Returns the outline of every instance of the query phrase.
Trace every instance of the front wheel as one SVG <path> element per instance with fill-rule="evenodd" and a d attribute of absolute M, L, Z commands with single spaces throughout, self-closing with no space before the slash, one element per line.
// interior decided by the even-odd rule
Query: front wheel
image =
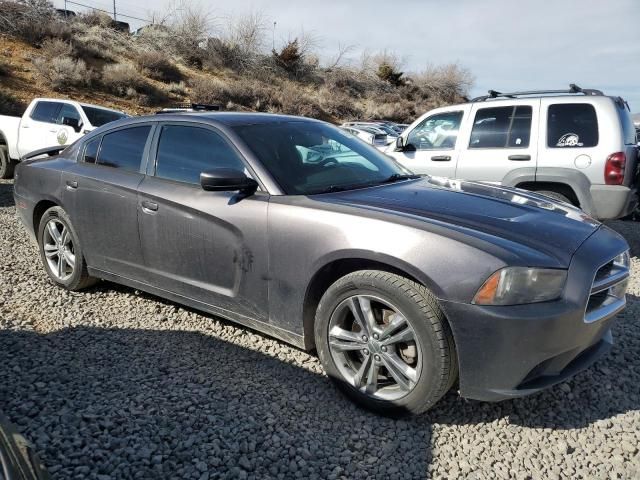
<path fill-rule="evenodd" d="M 453 339 L 450 329 L 435 298 L 425 287 L 398 275 L 380 271 L 366 270 L 352 273 L 336 281 L 324 294 L 317 309 L 315 328 L 315 339 L 319 357 L 327 374 L 349 397 L 365 407 L 383 414 L 421 413 L 433 406 L 451 387 L 457 376 L 457 364 Z"/>
<path fill-rule="evenodd" d="M 94 284 L 97 280 L 89 275 L 80 242 L 68 216 L 61 207 L 52 207 L 43 214 L 39 225 L 37 237 L 40 254 L 47 274 L 55 284 L 73 291 L 80 290 Z"/>

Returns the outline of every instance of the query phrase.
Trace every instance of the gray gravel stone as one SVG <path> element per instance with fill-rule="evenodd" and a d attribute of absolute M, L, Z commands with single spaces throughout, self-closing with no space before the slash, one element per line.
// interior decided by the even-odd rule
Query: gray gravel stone
<path fill-rule="evenodd" d="M 542 479 L 553 478 L 640 479 L 640 326 L 640 223 L 611 222 L 632 244 L 634 272 L 629 286 L 628 307 L 613 326 L 616 342 L 610 355 L 565 384 L 531 397 L 492 404 L 462 400 L 452 391 L 432 410 L 417 418 L 394 420 L 363 411 L 344 398 L 325 377 L 316 357 L 274 340 L 146 294 L 105 282 L 83 293 L 70 293 L 55 287 L 47 280 L 35 248 L 16 219 L 10 181 L 0 181 L 0 410 L 34 443 L 54 479 L 187 478 L 200 479 L 263 478 L 380 478 L 519 478 Z"/>

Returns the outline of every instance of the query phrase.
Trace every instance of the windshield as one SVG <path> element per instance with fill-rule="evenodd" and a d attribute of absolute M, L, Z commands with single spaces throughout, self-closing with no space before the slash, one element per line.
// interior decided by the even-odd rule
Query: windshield
<path fill-rule="evenodd" d="M 116 111 L 93 107 L 86 106 L 82 106 L 82 108 L 92 126 L 99 127 L 108 123 L 127 117 L 125 113 Z"/>
<path fill-rule="evenodd" d="M 305 195 L 365 187 L 404 178 L 412 173 L 393 160 L 362 141 L 337 128 L 327 124 L 303 121 L 291 121 L 293 122 L 246 125 L 233 127 L 235 131 L 270 172 L 287 195 Z"/>

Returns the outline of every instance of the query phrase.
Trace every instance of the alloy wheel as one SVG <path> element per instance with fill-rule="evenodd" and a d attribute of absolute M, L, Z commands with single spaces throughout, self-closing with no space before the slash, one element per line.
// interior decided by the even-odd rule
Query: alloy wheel
<path fill-rule="evenodd" d="M 328 338 L 329 350 L 336 365 L 345 380 L 363 393 L 382 400 L 396 400 L 405 396 L 411 392 L 419 379 L 422 368 L 422 359 L 421 348 L 410 322 L 398 309 L 386 301 L 372 295 L 356 295 L 343 300 L 333 312 L 329 324 Z"/>
<path fill-rule="evenodd" d="M 76 263 L 76 258 L 71 234 L 68 227 L 61 221 L 55 218 L 48 221 L 45 227 L 43 238 L 43 247 L 44 253 L 49 269 L 58 281 L 64 281 L 73 275 Z"/>

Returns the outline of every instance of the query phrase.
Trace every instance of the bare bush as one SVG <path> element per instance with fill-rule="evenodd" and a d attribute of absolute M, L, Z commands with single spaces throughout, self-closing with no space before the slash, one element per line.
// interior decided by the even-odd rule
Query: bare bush
<path fill-rule="evenodd" d="M 182 81 L 175 83 L 171 83 L 167 85 L 167 92 L 176 96 L 182 97 L 186 96 L 187 92 L 187 88 L 186 85 L 184 81 Z"/>
<path fill-rule="evenodd" d="M 205 52 L 202 47 L 209 36 L 212 22 L 211 14 L 208 10 L 190 3 L 184 2 L 176 10 L 177 18 L 171 27 L 172 29 L 174 46 L 178 54 L 188 63 L 197 67 L 202 67 Z"/>
<path fill-rule="evenodd" d="M 426 92 L 430 97 L 439 99 L 443 102 L 449 103 L 458 101 L 463 97 L 467 95 L 474 82 L 473 76 L 469 70 L 455 63 L 438 66 L 430 66 L 422 72 L 411 77 L 414 83 Z"/>
<path fill-rule="evenodd" d="M 46 0 L 2 0 L 0 3 L 0 33 L 4 33 L 21 39 L 33 45 L 37 45 L 50 35 L 60 35 L 64 29 L 61 21 L 51 3 Z"/>
<path fill-rule="evenodd" d="M 183 80 L 183 75 L 177 66 L 164 54 L 158 51 L 143 50 L 137 54 L 136 61 L 139 66 L 144 69 L 147 76 L 156 80 L 169 83 L 170 82 L 177 82 Z"/>
<path fill-rule="evenodd" d="M 42 44 L 41 50 L 44 57 L 50 59 L 61 57 L 71 57 L 73 53 L 73 47 L 71 43 L 67 41 L 57 38 L 47 38 Z"/>
<path fill-rule="evenodd" d="M 123 63 L 108 65 L 103 68 L 100 80 L 103 86 L 109 91 L 119 96 L 130 96 L 129 88 L 138 91 L 144 84 L 144 79 L 132 63 L 125 62 Z"/>
<path fill-rule="evenodd" d="M 70 88 L 89 84 L 91 76 L 83 60 L 76 60 L 67 56 L 63 56 L 49 59 L 38 57 L 33 60 L 34 67 L 39 76 L 39 78 L 49 85 L 53 90 L 60 91 L 64 91 Z"/>
<path fill-rule="evenodd" d="M 72 39 L 73 45 L 79 57 L 84 58 L 95 58 L 115 61 L 127 56 L 133 50 L 133 46 L 130 36 L 100 24 L 92 24 L 79 20 L 72 23 L 73 38 Z"/>

